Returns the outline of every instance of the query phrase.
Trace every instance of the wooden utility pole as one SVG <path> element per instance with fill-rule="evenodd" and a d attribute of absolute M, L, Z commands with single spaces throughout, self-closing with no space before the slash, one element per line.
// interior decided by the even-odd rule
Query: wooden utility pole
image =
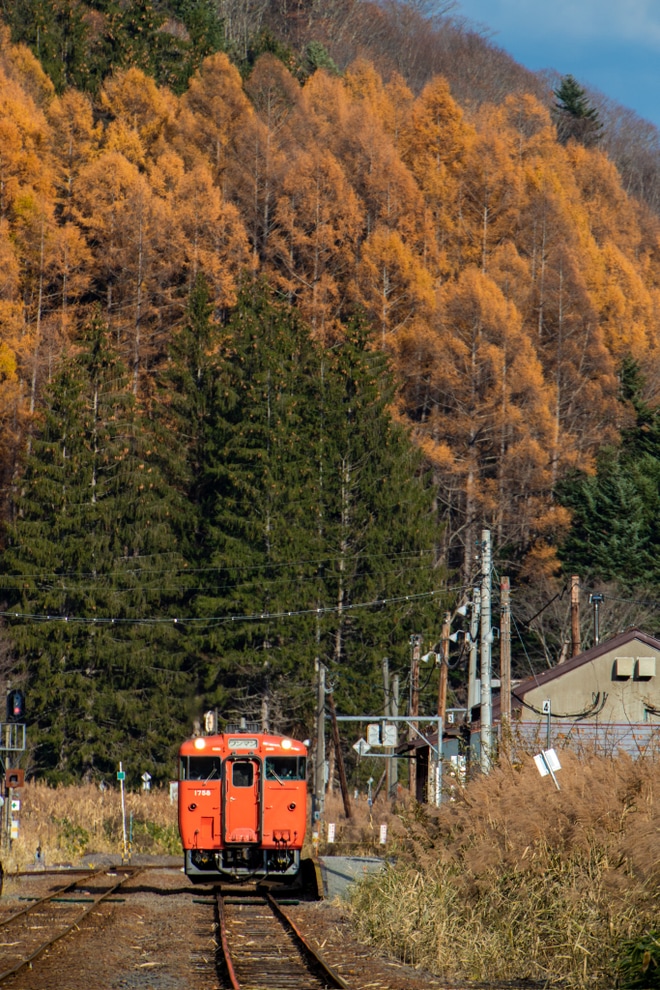
<path fill-rule="evenodd" d="M 394 717 L 398 717 L 399 711 L 399 675 L 394 674 L 392 678 L 392 687 L 390 709 L 390 714 Z M 398 790 L 398 766 L 397 759 L 393 758 L 392 760 L 387 762 L 391 765 L 391 775 L 389 785 L 389 797 L 394 800 L 397 796 Z"/>
<path fill-rule="evenodd" d="M 315 806 L 314 810 L 316 819 L 322 817 L 324 809 L 326 775 L 325 732 L 326 686 L 326 666 L 317 658 L 316 664 L 317 670 L 317 733 L 315 771 Z"/>
<path fill-rule="evenodd" d="M 352 816 L 352 812 L 349 795 L 343 758 L 341 751 L 337 719 L 333 693 L 330 691 L 327 695 L 327 702 L 331 717 L 333 739 L 342 796 L 345 814 L 349 820 Z"/>
<path fill-rule="evenodd" d="M 443 721 L 443 727 L 445 720 L 448 678 L 448 667 L 450 640 L 451 612 L 445 612 L 442 630 L 442 645 L 441 649 L 438 693 L 437 714 Z"/>
<path fill-rule="evenodd" d="M 392 713 L 392 700 L 389 669 L 389 662 L 388 658 L 383 658 L 382 663 L 384 698 L 384 711 L 385 721 Z M 392 778 L 394 759 L 390 758 L 386 760 L 385 768 L 386 788 L 386 795 L 389 797 L 392 787 Z M 391 756 L 394 751 L 392 747 L 386 747 L 385 753 Z M 379 784 L 377 791 L 381 788 Z"/>
<path fill-rule="evenodd" d="M 419 713 L 419 667 L 422 638 L 418 633 L 411 637 L 412 652 L 411 657 L 410 699 L 409 714 L 412 723 L 410 737 L 414 742 L 418 738 L 416 730 L 418 726 L 417 717 Z M 409 789 L 412 797 L 416 799 L 416 760 L 414 755 L 409 761 Z"/>
<path fill-rule="evenodd" d="M 510 582 L 508 576 L 502 576 L 500 584 L 501 616 L 500 621 L 501 626 L 500 633 L 500 702 L 501 724 L 501 744 L 504 752 L 508 754 L 511 728 L 511 624 L 510 601 Z"/>
<path fill-rule="evenodd" d="M 577 656 L 581 651 L 580 616 L 580 579 L 578 575 L 571 576 L 571 657 Z"/>

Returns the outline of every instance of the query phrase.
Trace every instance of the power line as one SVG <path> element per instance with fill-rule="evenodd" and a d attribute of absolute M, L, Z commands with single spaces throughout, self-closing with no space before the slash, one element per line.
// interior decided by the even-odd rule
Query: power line
<path fill-rule="evenodd" d="M 184 575 L 219 572 L 257 571 L 266 569 L 279 570 L 288 567 L 298 567 L 304 565 L 318 567 L 341 560 L 348 562 L 376 560 L 411 560 L 435 553 L 435 548 L 420 550 L 403 551 L 396 553 L 364 553 L 287 560 L 279 562 L 265 561 L 258 563 L 226 563 L 219 565 L 208 565 L 201 567 L 189 567 L 182 565 L 177 568 L 177 573 Z M 140 576 L 152 573 L 162 574 L 162 566 L 145 567 L 141 566 L 129 567 L 120 574 L 109 572 L 76 571 L 70 570 L 55 572 L 37 571 L 26 574 L 0 574 L 0 588 L 3 581 L 12 580 L 23 582 L 27 580 L 40 581 L 50 580 L 55 582 L 64 578 L 73 578 L 86 581 L 104 578 L 113 578 L 123 575 Z M 132 557 L 121 556 L 118 560 L 130 564 L 135 560 L 182 556 L 181 552 L 176 550 L 155 554 L 149 554 Z M 19 549 L 22 544 L 17 544 L 13 549 Z M 168 575 L 174 576 L 174 572 L 168 570 Z"/>
<path fill-rule="evenodd" d="M 439 589 L 428 592 L 377 599 L 365 602 L 301 609 L 294 609 L 271 612 L 266 611 L 228 616 L 139 618 L 65 616 L 41 613 L 26 613 L 15 611 L 0 611 L 0 617 L 17 620 L 40 622 L 59 622 L 71 624 L 96 625 L 171 625 L 183 627 L 188 626 L 219 625 L 245 622 L 268 621 L 311 615 L 318 616 L 353 610 L 382 607 L 395 604 L 427 600 L 439 595 L 446 595 L 449 589 Z"/>

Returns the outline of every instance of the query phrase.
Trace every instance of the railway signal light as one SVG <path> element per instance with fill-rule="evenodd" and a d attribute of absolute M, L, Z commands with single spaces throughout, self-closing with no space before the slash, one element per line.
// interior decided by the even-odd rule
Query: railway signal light
<path fill-rule="evenodd" d="M 19 689 L 11 689 L 7 695 L 7 722 L 20 723 L 25 722 L 25 697 L 23 692 Z"/>

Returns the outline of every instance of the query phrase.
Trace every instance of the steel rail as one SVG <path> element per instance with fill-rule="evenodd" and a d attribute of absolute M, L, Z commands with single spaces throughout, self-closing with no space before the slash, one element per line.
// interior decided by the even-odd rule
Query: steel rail
<path fill-rule="evenodd" d="M 329 985 L 340 990 L 350 990 L 349 984 L 329 965 L 318 951 L 311 946 L 295 924 L 277 902 L 270 893 L 265 895 L 268 904 L 286 929 L 291 932 L 299 947 L 310 962 L 330 981 Z"/>
<path fill-rule="evenodd" d="M 224 905 L 224 898 L 222 892 L 216 891 L 216 903 L 218 915 L 218 922 L 223 961 L 231 986 L 231 990 L 241 990 L 234 968 L 229 950 L 227 935 Z"/>
<path fill-rule="evenodd" d="M 17 974 L 36 959 L 40 954 L 53 945 L 79 925 L 82 920 L 96 907 L 110 896 L 128 880 L 134 878 L 141 872 L 141 868 L 136 868 L 122 877 L 106 891 L 100 895 L 94 897 L 90 904 L 81 912 L 77 914 L 76 918 L 61 931 L 40 945 L 25 958 L 12 967 L 0 973 L 0 983 Z M 88 877 L 83 877 L 33 904 L 6 919 L 0 920 L 0 928 L 5 927 L 12 921 L 30 912 L 75 886 Z M 98 877 L 104 870 L 98 870 L 88 876 Z"/>
<path fill-rule="evenodd" d="M 295 924 L 270 893 L 264 893 L 249 902 L 252 906 L 267 905 L 276 919 L 295 945 L 303 959 L 305 966 L 323 980 L 326 987 L 338 990 L 350 990 L 349 984 L 333 969 L 329 965 L 317 950 L 313 948 Z M 230 953 L 224 902 L 225 896 L 234 896 L 217 889 L 215 893 L 218 916 L 219 946 L 222 952 L 222 962 L 232 990 L 242 990 Z"/>
<path fill-rule="evenodd" d="M 26 914 L 36 909 L 41 905 L 53 899 L 53 898 L 69 891 L 84 882 L 90 879 L 94 879 L 104 871 L 96 870 L 84 874 L 66 885 L 34 901 L 25 907 L 16 912 L 5 917 L 0 917 L 0 929 Z"/>

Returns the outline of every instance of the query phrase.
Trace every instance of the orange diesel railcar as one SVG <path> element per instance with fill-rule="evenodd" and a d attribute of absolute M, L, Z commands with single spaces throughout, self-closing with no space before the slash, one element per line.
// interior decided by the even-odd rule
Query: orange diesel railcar
<path fill-rule="evenodd" d="M 178 814 L 180 831 L 185 857 L 185 872 L 193 882 L 208 882 L 217 879 L 247 880 L 274 877 L 291 883 L 300 870 L 300 853 L 305 835 L 307 814 L 306 747 L 302 742 L 280 736 L 240 731 L 215 735 L 200 736 L 184 742 L 179 752 Z"/>

